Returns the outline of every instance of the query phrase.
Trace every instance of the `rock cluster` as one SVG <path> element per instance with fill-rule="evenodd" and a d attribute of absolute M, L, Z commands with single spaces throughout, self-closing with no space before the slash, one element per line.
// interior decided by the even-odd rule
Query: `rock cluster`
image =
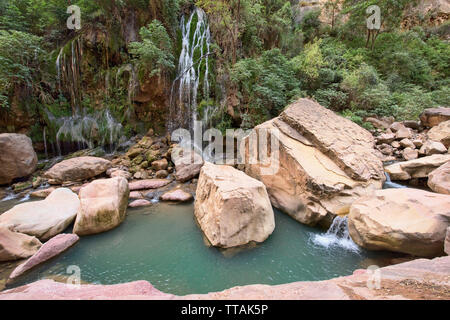
<path fill-rule="evenodd" d="M 438 109 L 428 109 L 421 115 L 421 122 L 410 121 L 396 122 L 390 123 L 386 121 L 382 122 L 379 120 L 377 128 L 380 134 L 376 137 L 377 149 L 381 152 L 383 161 L 404 160 L 408 161 L 431 155 L 448 153 L 450 145 L 450 108 L 440 108 Z M 370 118 L 372 124 L 375 123 L 374 118 Z"/>

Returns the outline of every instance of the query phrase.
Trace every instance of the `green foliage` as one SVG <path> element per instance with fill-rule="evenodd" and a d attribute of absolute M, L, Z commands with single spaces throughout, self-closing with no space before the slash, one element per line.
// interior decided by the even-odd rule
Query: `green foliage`
<path fill-rule="evenodd" d="M 164 71 L 170 70 L 174 68 L 174 57 L 172 53 L 172 42 L 163 24 L 159 20 L 154 20 L 146 27 L 141 27 L 140 34 L 142 41 L 140 42 L 134 42 L 129 45 L 130 53 L 135 56 L 135 60 L 140 70 L 148 74 L 149 77 L 159 74 Z"/>
<path fill-rule="evenodd" d="M 250 58 L 241 60 L 233 66 L 231 73 L 231 80 L 239 90 L 240 97 L 244 116 L 242 126 L 244 128 L 249 128 L 270 118 L 278 115 L 291 100 L 295 96 L 299 93 L 298 82 L 295 77 L 290 63 L 286 57 L 284 57 L 279 49 L 273 49 L 263 53 L 260 58 L 254 59 Z"/>

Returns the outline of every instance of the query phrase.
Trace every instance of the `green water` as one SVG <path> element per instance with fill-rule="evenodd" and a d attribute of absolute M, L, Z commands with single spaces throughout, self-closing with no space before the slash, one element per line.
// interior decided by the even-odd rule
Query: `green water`
<path fill-rule="evenodd" d="M 352 274 L 355 269 L 364 268 L 374 264 L 383 265 L 387 254 L 351 250 L 338 246 L 324 247 L 316 244 L 312 239 L 323 232 L 300 224 L 284 214 L 276 211 L 276 230 L 266 242 L 254 248 L 236 252 L 225 252 L 205 246 L 202 234 L 193 217 L 193 205 L 174 205 L 159 203 L 151 207 L 129 210 L 125 222 L 117 228 L 106 233 L 82 238 L 79 243 L 68 251 L 35 269 L 8 287 L 14 287 L 48 277 L 57 278 L 72 275 L 67 272 L 69 266 L 75 265 L 80 268 L 82 281 L 103 284 L 114 284 L 138 280 L 146 280 L 162 291 L 180 295 L 217 291 L 236 286 L 259 283 L 275 285 L 297 281 L 330 279 L 334 277 Z M 3 207 L 11 205 L 6 202 Z"/>

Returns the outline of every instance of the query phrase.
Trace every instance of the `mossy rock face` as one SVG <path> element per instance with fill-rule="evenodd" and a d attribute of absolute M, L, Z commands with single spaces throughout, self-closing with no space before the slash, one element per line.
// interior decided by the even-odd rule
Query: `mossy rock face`
<path fill-rule="evenodd" d="M 147 148 L 147 149 L 151 147 L 154 142 L 152 138 L 147 136 L 143 138 L 142 138 L 140 142 L 139 141 L 138 145 L 144 147 L 142 148 Z"/>
<path fill-rule="evenodd" d="M 160 154 L 159 150 L 149 150 L 145 155 L 145 159 L 149 162 L 147 163 L 151 163 L 159 159 Z"/>
<path fill-rule="evenodd" d="M 145 150 L 143 148 L 137 147 L 132 147 L 128 152 L 126 155 L 131 159 L 132 159 L 138 156 L 144 152 Z"/>
<path fill-rule="evenodd" d="M 149 167 L 149 165 L 148 161 L 143 161 L 140 165 L 140 167 L 145 169 Z"/>
<path fill-rule="evenodd" d="M 32 188 L 32 182 L 28 181 L 24 182 L 23 182 L 15 184 L 13 187 L 14 192 L 20 192 L 27 189 Z"/>
<path fill-rule="evenodd" d="M 141 155 L 139 155 L 133 159 L 132 164 L 135 165 L 139 165 L 144 161 L 144 157 Z"/>

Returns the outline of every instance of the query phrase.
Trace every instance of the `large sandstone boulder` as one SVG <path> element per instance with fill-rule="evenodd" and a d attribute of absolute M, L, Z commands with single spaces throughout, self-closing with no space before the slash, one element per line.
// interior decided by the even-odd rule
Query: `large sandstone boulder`
<path fill-rule="evenodd" d="M 5 226 L 14 231 L 37 237 L 42 241 L 49 239 L 65 230 L 74 220 L 80 206 L 80 202 L 77 195 L 70 190 L 65 188 L 59 188 L 52 192 L 45 200 L 25 203 L 17 205 L 0 216 L 0 226 Z"/>
<path fill-rule="evenodd" d="M 111 166 L 111 162 L 107 160 L 101 158 L 93 157 L 79 157 L 63 161 L 57 164 L 45 173 L 45 177 L 52 180 L 56 183 L 62 183 L 68 181 L 74 181 L 78 182 L 94 177 L 103 173 L 107 171 Z"/>
<path fill-rule="evenodd" d="M 428 186 L 434 191 L 439 193 L 446 194 L 450 195 L 450 161 L 445 164 L 437 169 L 431 172 L 428 178 Z"/>
<path fill-rule="evenodd" d="M 175 176 L 177 181 L 184 182 L 188 181 L 198 176 L 202 167 L 204 163 L 203 157 L 197 153 L 193 151 L 187 151 L 176 145 L 172 150 L 171 157 L 172 161 L 175 165 Z"/>
<path fill-rule="evenodd" d="M 248 176 L 244 173 L 229 166 L 219 166 L 207 163 L 202 167 L 197 189 L 197 197 L 195 203 L 195 216 L 206 237 L 213 246 L 227 248 L 239 246 L 254 242 L 263 242 L 271 235 L 275 227 L 274 213 L 265 187 L 262 183 Z"/>
<path fill-rule="evenodd" d="M 260 158 L 262 151 L 257 149 L 255 144 L 249 143 L 251 135 L 244 140 L 246 158 L 245 173 L 263 182 L 266 187 L 273 205 L 303 224 L 329 226 L 336 214 L 346 214 L 354 201 L 364 195 L 369 195 L 381 188 L 385 178 L 382 163 L 375 154 L 374 139 L 370 133 L 352 122 L 337 115 L 314 102 L 301 98 L 299 101 L 288 107 L 282 115 L 255 128 L 256 133 L 268 132 L 271 138 L 279 143 L 279 162 L 276 155 L 266 163 L 250 161 L 250 157 Z M 279 169 L 272 172 L 264 170 L 270 166 Z"/>
<path fill-rule="evenodd" d="M 355 243 L 369 250 L 386 250 L 405 253 L 418 256 L 431 257 L 443 255 L 444 251 L 444 241 L 447 229 L 450 225 L 450 196 L 433 193 L 416 189 L 408 188 L 404 189 L 390 189 L 377 191 L 374 196 L 360 199 L 352 205 L 348 219 L 349 232 Z"/>
<path fill-rule="evenodd" d="M 81 189 L 79 193 L 81 204 L 74 226 L 74 233 L 81 236 L 95 234 L 110 230 L 118 226 L 124 221 L 130 193 L 127 180 L 121 177 L 116 178 L 96 180 Z"/>
<path fill-rule="evenodd" d="M 428 133 L 428 138 L 433 141 L 440 142 L 447 148 L 449 148 L 450 146 L 450 120 L 441 123 L 438 125 L 432 128 Z"/>
<path fill-rule="evenodd" d="M 438 168 L 449 161 L 450 161 L 450 154 L 444 154 L 442 155 L 434 155 L 413 160 L 403 162 L 399 162 L 385 167 L 386 172 L 389 174 L 392 180 L 409 180 L 415 178 L 426 178 L 434 170 Z"/>
<path fill-rule="evenodd" d="M 420 119 L 423 126 L 426 127 L 432 127 L 436 126 L 445 121 L 446 121 L 450 120 L 450 108 L 441 107 L 439 108 L 433 108 L 427 109 L 420 115 Z"/>
<path fill-rule="evenodd" d="M 14 279 L 20 276 L 31 269 L 44 262 L 49 260 L 65 251 L 74 245 L 79 239 L 78 235 L 72 234 L 59 234 L 51 239 L 40 247 L 40 249 L 30 258 L 22 264 L 17 267 L 11 274 L 9 278 Z"/>
<path fill-rule="evenodd" d="M 36 154 L 33 148 L 31 139 L 24 135 L 19 134 L 2 133 L 4 134 L 0 134 L 0 185 L 12 183 L 13 179 L 28 176 L 34 172 L 36 168 L 38 159 Z"/>
<path fill-rule="evenodd" d="M 37 238 L 20 233 L 11 231 L 6 227 L 0 225 L 0 262 L 17 260 L 29 257 L 36 253 L 42 244 Z"/>

